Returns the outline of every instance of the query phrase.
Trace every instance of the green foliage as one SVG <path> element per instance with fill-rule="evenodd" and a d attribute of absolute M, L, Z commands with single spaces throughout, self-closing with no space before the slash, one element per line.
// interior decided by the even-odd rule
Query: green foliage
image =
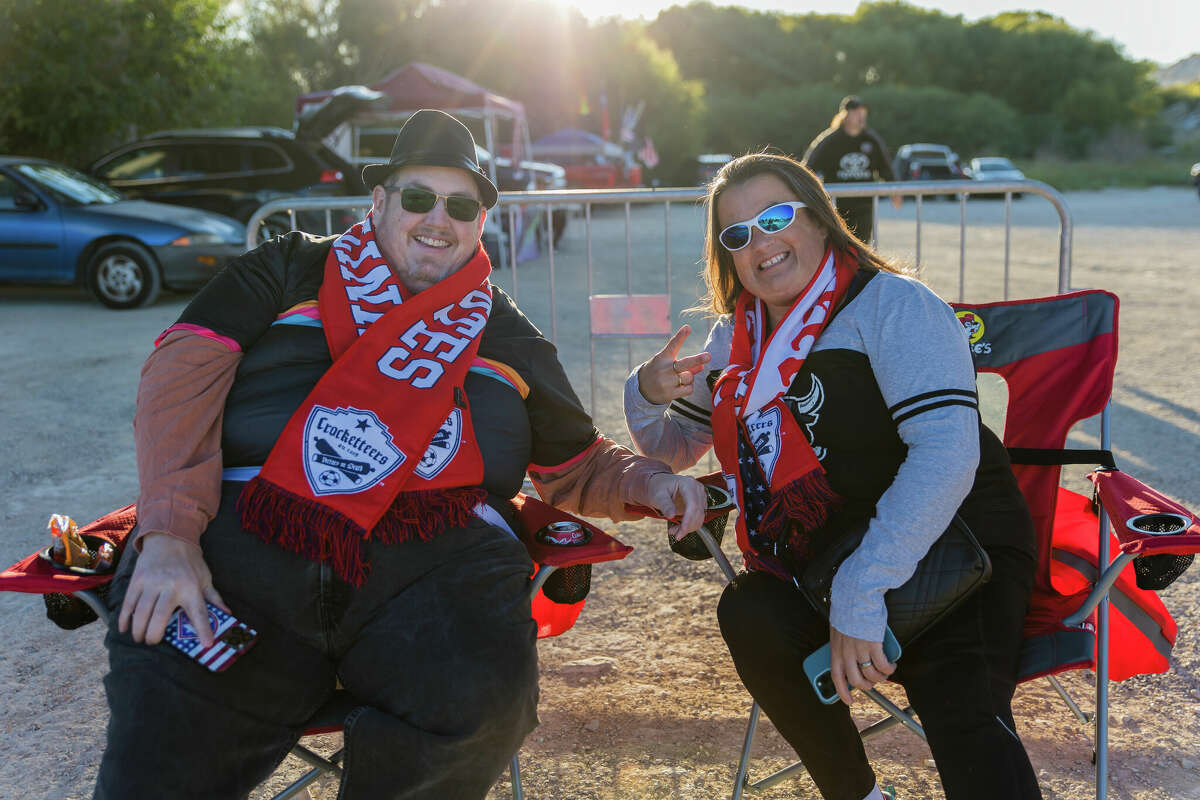
<path fill-rule="evenodd" d="M 1070 161 L 1054 160 L 1020 161 L 1014 162 L 1029 178 L 1047 183 L 1062 191 L 1096 190 L 1116 187 L 1191 186 L 1190 167 L 1200 156 L 1200 149 L 1190 155 L 1160 156 L 1148 156 L 1130 161 L 1119 162 L 1100 160 Z"/>
<path fill-rule="evenodd" d="M 439 66 L 524 103 L 534 137 L 568 125 L 599 131 L 601 97 L 606 98 L 614 137 L 626 106 L 646 105 L 636 133 L 652 137 L 663 162 L 654 177 L 668 183 L 691 181 L 694 155 L 704 150 L 743 152 L 769 146 L 798 155 L 828 123 L 841 95 L 860 93 L 871 106 L 870 123 L 894 148 L 908 141 L 945 142 L 967 157 L 982 151 L 1022 156 L 1047 150 L 1082 157 L 1107 135 L 1131 132 L 1152 147 L 1170 144 L 1172 132 L 1159 113 L 1163 107 L 1200 104 L 1200 83 L 1163 90 L 1152 85 L 1150 64 L 1128 60 L 1114 44 L 1042 12 L 1008 12 L 974 22 L 899 2 L 866 2 L 850 16 L 753 11 L 701 2 L 666 9 L 653 22 L 589 21 L 558 0 L 1 0 L 0 22 L 0 151 L 50 156 L 78 164 L 133 136 L 164 127 L 292 123 L 296 94 L 352 83 L 370 84 L 414 60 Z"/>

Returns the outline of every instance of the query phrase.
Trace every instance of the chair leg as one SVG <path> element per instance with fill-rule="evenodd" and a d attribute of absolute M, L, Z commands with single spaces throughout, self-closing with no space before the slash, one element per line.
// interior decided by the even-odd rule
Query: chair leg
<path fill-rule="evenodd" d="M 1085 723 L 1094 721 L 1095 713 L 1084 712 L 1069 694 L 1066 689 L 1056 677 L 1052 675 L 1047 677 L 1047 680 L 1057 692 L 1078 721 Z"/>
<path fill-rule="evenodd" d="M 732 800 L 740 800 L 745 786 L 748 763 L 760 713 L 760 708 L 756 700 L 752 705 L 743 747 L 735 779 L 735 785 L 732 796 Z"/>
<path fill-rule="evenodd" d="M 523 793 L 521 784 L 520 771 L 518 756 L 514 754 L 510 766 L 510 770 L 512 782 L 512 792 L 514 800 L 523 800 Z"/>

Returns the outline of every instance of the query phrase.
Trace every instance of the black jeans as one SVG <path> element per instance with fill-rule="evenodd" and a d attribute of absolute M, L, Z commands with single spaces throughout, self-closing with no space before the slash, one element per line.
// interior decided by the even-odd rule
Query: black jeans
<path fill-rule="evenodd" d="M 236 616 L 259 632 L 258 643 L 224 673 L 210 673 L 168 645 L 144 646 L 111 629 L 106 640 L 112 671 L 104 678 L 110 710 L 107 744 L 94 797 L 115 800 L 146 798 L 241 798 L 269 776 L 300 736 L 307 720 L 329 697 L 338 679 L 360 705 L 347 717 L 345 770 L 339 795 L 344 800 L 483 798 L 536 722 L 537 685 L 536 634 L 528 596 L 531 562 L 523 545 L 506 532 L 478 520 L 433 539 L 393 545 L 368 544 L 370 579 L 359 588 L 341 581 L 327 567 L 263 542 L 241 528 L 232 506 L 242 483 L 225 483 L 220 513 L 200 540 L 216 586 Z M 119 609 L 136 559 L 131 549 L 123 558 L 108 601 Z"/>
<path fill-rule="evenodd" d="M 860 240 L 869 245 L 872 243 L 874 219 L 874 206 L 871 199 L 851 198 L 842 198 L 837 201 L 836 207 L 839 214 L 851 230 Z"/>
<path fill-rule="evenodd" d="M 993 578 L 954 612 L 903 651 L 892 679 L 903 685 L 924 729 L 948 800 L 1040 800 L 1035 774 L 1016 732 L 1011 710 L 1023 620 L 1029 603 L 1034 565 L 1029 556 L 1014 549 L 989 550 L 993 565 Z M 783 736 L 798 753 L 826 800 L 862 800 L 876 781 L 846 705 L 820 703 L 801 666 L 804 658 L 829 640 L 828 622 L 793 585 L 764 573 L 744 573 L 725 589 L 718 608 L 720 627 L 742 681 Z"/>

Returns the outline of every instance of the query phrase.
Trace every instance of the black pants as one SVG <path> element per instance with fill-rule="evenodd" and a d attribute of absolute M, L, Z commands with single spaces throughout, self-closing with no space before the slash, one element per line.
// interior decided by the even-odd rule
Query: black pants
<path fill-rule="evenodd" d="M 1034 565 L 1028 555 L 1014 550 L 989 551 L 993 564 L 993 578 L 953 613 L 903 651 L 892 679 L 902 684 L 924 728 L 948 800 L 1035 800 L 1041 797 L 1031 765 L 1016 732 L 1011 709 L 1023 619 L 1029 603 Z M 744 573 L 725 589 L 718 608 L 720 627 L 743 683 L 801 758 L 826 800 L 862 800 L 876 782 L 849 711 L 843 703 L 821 704 L 802 670 L 803 659 L 829 640 L 828 623 L 794 586 L 764 573 Z"/>
<path fill-rule="evenodd" d="M 306 722 L 332 693 L 337 678 L 360 704 L 345 721 L 346 761 L 339 797 L 347 800 L 483 798 L 535 724 L 537 695 L 536 632 L 527 595 L 532 564 L 523 545 L 506 532 L 478 520 L 426 542 L 368 546 L 371 578 L 357 589 L 331 574 L 330 568 L 273 546 L 242 530 L 232 509 L 242 483 L 225 483 L 221 512 L 200 541 L 217 588 L 236 616 L 260 632 L 257 644 L 224 673 L 212 674 L 167 645 L 145 646 L 112 629 L 106 639 L 112 671 L 104 678 L 110 710 L 107 744 L 94 796 L 111 800 L 150 798 L 242 798 L 271 773 L 298 739 Z M 120 608 L 135 558 L 131 549 L 122 561 L 109 598 L 112 608 Z"/>
<path fill-rule="evenodd" d="M 837 210 L 850 229 L 860 240 L 868 245 L 872 243 L 874 219 L 874 206 L 871 199 L 851 198 L 843 198 L 836 201 Z"/>

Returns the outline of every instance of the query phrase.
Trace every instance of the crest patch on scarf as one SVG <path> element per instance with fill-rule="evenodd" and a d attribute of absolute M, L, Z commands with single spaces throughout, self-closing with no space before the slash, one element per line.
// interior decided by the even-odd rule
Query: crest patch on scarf
<path fill-rule="evenodd" d="M 768 483 L 770 482 L 778 459 L 781 447 L 781 437 L 780 433 L 781 415 L 780 410 L 776 405 L 760 412 L 754 412 L 746 418 L 745 424 L 751 438 L 751 443 Z"/>
<path fill-rule="evenodd" d="M 390 433 L 374 412 L 350 407 L 333 409 L 314 404 L 306 422 L 304 436 L 304 468 L 309 486 L 315 495 L 350 494 L 369 490 L 403 463 L 407 458 L 394 444 Z"/>
<path fill-rule="evenodd" d="M 415 474 L 426 480 L 430 480 L 442 471 L 450 462 L 458 451 L 462 440 L 463 424 L 461 409 L 454 408 L 435 434 L 428 447 L 414 470 Z"/>

